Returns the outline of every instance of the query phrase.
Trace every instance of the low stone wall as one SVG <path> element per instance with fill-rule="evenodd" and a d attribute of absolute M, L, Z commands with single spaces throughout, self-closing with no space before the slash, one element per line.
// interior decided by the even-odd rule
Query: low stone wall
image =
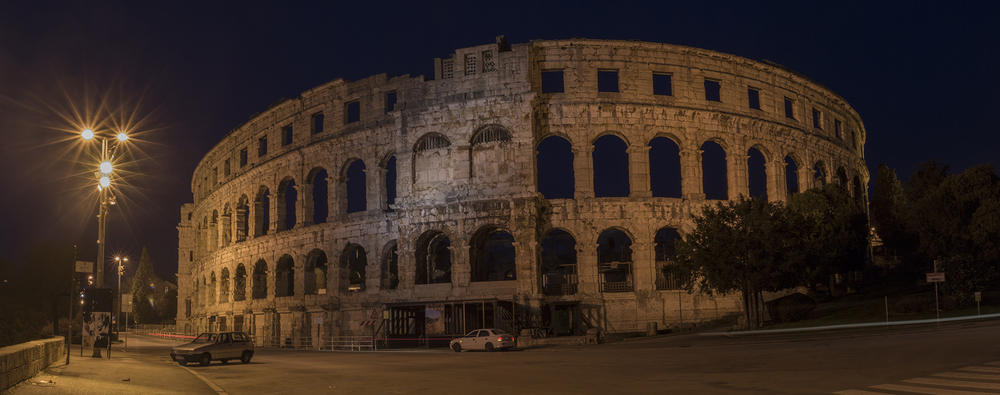
<path fill-rule="evenodd" d="M 0 348 L 0 391 L 4 391 L 20 382 L 29 378 L 46 368 L 54 362 L 65 356 L 65 337 L 54 337 L 53 338 L 33 341 L 11 346 Z"/>

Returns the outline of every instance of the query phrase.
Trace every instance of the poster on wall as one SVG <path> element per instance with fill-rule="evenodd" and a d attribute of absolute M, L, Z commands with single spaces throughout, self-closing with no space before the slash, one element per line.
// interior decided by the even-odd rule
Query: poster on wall
<path fill-rule="evenodd" d="M 425 308 L 425 323 L 426 335 L 445 334 L 444 309 L 444 304 L 428 304 Z"/>
<path fill-rule="evenodd" d="M 109 337 L 111 326 L 112 294 L 113 290 L 105 288 L 98 289 L 88 289 L 84 291 L 83 328 L 83 347 L 108 348 Z"/>

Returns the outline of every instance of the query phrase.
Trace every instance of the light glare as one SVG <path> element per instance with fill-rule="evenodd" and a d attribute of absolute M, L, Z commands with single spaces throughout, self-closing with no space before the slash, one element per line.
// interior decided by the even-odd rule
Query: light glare
<path fill-rule="evenodd" d="M 88 140 L 88 141 L 94 138 L 94 133 L 91 129 L 87 128 L 82 131 L 81 135 L 84 140 Z"/>
<path fill-rule="evenodd" d="M 105 161 L 100 164 L 100 169 L 101 173 L 106 175 L 111 173 L 112 171 L 112 165 L 109 161 Z"/>
<path fill-rule="evenodd" d="M 110 187 L 110 180 L 109 176 L 102 176 L 99 181 L 100 185 L 103 188 L 107 188 L 109 185 Z"/>
<path fill-rule="evenodd" d="M 126 141 L 129 137 L 128 136 L 125 132 L 121 132 L 117 135 L 117 139 L 122 142 Z"/>

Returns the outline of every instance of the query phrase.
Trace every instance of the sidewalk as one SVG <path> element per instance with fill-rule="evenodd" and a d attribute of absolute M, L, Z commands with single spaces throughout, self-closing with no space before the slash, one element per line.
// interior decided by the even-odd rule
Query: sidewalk
<path fill-rule="evenodd" d="M 80 345 L 72 345 L 69 366 L 64 357 L 33 377 L 3 392 L 4 395 L 65 394 L 212 394 L 225 393 L 214 390 L 189 370 L 169 361 L 169 344 L 152 342 L 139 339 L 130 339 L 128 349 L 123 351 L 123 345 L 117 344 L 112 347 L 111 358 L 108 360 L 108 350 L 102 350 L 102 358 L 94 358 L 92 348 L 85 349 L 81 358 Z"/>

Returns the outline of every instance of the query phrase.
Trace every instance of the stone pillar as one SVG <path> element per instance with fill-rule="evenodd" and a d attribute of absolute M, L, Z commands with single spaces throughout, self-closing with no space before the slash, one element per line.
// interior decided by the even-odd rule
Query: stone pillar
<path fill-rule="evenodd" d="M 414 286 L 415 276 L 415 257 L 414 259 L 415 250 L 414 246 L 409 242 L 399 239 L 397 242 L 397 263 L 399 283 L 396 289 L 400 292 L 404 291 L 412 293 Z"/>
<path fill-rule="evenodd" d="M 207 238 L 206 242 L 207 248 L 207 253 L 209 254 L 217 250 L 219 245 L 220 245 L 219 240 L 218 223 L 214 221 L 209 223 L 209 227 L 206 233 Z"/>
<path fill-rule="evenodd" d="M 576 244 L 577 250 L 578 291 L 579 293 L 600 293 L 599 283 L 598 262 L 597 249 L 598 245 L 595 243 L 583 243 L 579 242 Z"/>
<path fill-rule="evenodd" d="M 381 166 L 374 169 L 366 170 L 366 173 L 371 176 L 369 179 L 373 183 L 369 188 L 370 196 L 368 202 L 368 207 L 372 208 L 376 208 L 384 212 L 388 210 L 388 205 L 386 201 L 387 194 L 386 181 L 387 170 Z"/>
<path fill-rule="evenodd" d="M 649 154 L 650 146 L 646 145 L 628 147 L 627 151 L 629 156 L 629 175 L 630 197 L 635 198 L 648 197 L 652 197 L 650 182 L 650 173 Z"/>
<path fill-rule="evenodd" d="M 576 145 L 573 147 L 574 163 L 574 174 L 576 190 L 574 195 L 574 199 L 579 200 L 587 198 L 593 198 L 595 195 L 593 181 L 593 161 L 592 154 L 594 150 L 594 146 L 590 144 L 588 145 Z"/>
<path fill-rule="evenodd" d="M 221 235 L 221 246 L 225 247 L 229 245 L 232 241 L 232 221 L 231 214 L 226 213 L 221 216 L 222 237 Z"/>
<path fill-rule="evenodd" d="M 296 224 L 295 228 L 299 228 L 312 225 L 314 224 L 313 190 L 314 184 L 304 183 L 303 184 L 294 186 L 298 192 L 297 213 Z"/>
<path fill-rule="evenodd" d="M 726 153 L 727 169 L 727 196 L 729 200 L 737 199 L 741 194 L 745 197 L 749 197 L 748 162 L 749 156 L 744 153 L 739 153 L 747 151 L 731 146 L 730 151 Z"/>
<path fill-rule="evenodd" d="M 655 289 L 655 258 L 653 249 L 654 243 L 633 243 L 631 247 L 632 251 L 632 272 L 634 288 L 635 291 L 650 291 Z"/>
<path fill-rule="evenodd" d="M 449 248 L 451 252 L 451 281 L 453 288 L 462 287 L 467 287 L 471 281 L 471 275 L 470 246 L 466 240 L 458 240 L 452 239 L 452 244 Z M 434 264 L 429 259 L 427 265 Z"/>
<path fill-rule="evenodd" d="M 786 181 L 784 175 L 784 161 L 781 159 L 774 159 L 767 163 L 766 171 L 767 175 L 767 189 L 768 201 L 774 202 L 777 201 L 787 201 L 787 190 Z"/>
<path fill-rule="evenodd" d="M 537 250 L 539 243 L 533 239 L 533 235 L 529 234 L 520 239 L 529 241 L 523 242 L 514 242 L 517 279 L 517 293 L 525 295 L 533 295 L 541 293 L 541 281 L 539 269 L 538 254 Z"/>
<path fill-rule="evenodd" d="M 681 150 L 680 154 L 681 158 L 682 188 L 682 197 L 686 200 L 700 201 L 705 199 L 705 195 L 703 189 L 703 171 L 701 163 L 702 150 L 694 147 L 688 147 Z"/>

